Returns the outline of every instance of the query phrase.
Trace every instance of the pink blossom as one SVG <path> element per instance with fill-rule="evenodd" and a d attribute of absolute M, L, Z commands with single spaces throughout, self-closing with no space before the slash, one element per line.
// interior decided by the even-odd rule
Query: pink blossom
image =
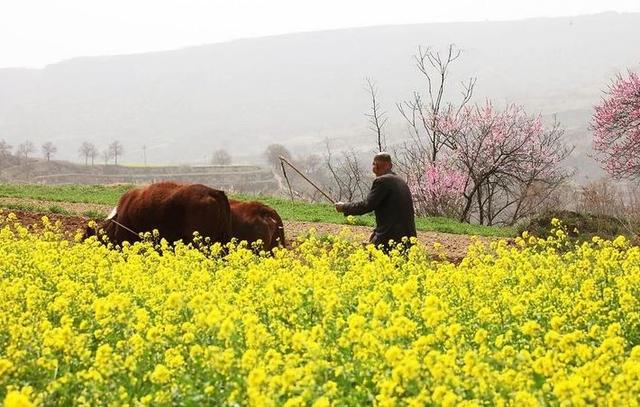
<path fill-rule="evenodd" d="M 640 177 L 640 75 L 635 72 L 629 72 L 627 76 L 618 75 L 617 79 L 611 84 L 600 104 L 596 106 L 591 125 L 593 132 L 593 142 L 594 148 L 599 154 L 598 158 L 605 170 L 615 177 L 630 177 L 635 178 Z"/>
<path fill-rule="evenodd" d="M 463 171 L 457 170 L 451 160 L 439 161 L 428 164 L 423 174 L 411 180 L 410 185 L 413 194 L 419 207 L 420 212 L 432 215 L 455 215 L 458 206 L 467 183 L 467 177 Z"/>
<path fill-rule="evenodd" d="M 492 194 L 489 190 L 497 185 L 507 188 L 514 185 L 530 185 L 535 182 L 544 182 L 561 178 L 562 171 L 557 164 L 568 155 L 569 150 L 561 141 L 562 132 L 557 125 L 548 129 L 543 125 L 541 117 L 528 115 L 521 106 L 513 104 L 502 110 L 497 109 L 488 101 L 481 105 L 467 106 L 458 111 L 450 109 L 436 117 L 437 128 L 450 143 L 447 149 L 441 150 L 436 161 L 428 160 L 422 173 L 416 175 L 411 183 L 419 210 L 427 214 L 448 215 L 455 214 L 457 208 L 463 218 L 468 218 L 468 213 L 476 203 L 473 196 Z"/>

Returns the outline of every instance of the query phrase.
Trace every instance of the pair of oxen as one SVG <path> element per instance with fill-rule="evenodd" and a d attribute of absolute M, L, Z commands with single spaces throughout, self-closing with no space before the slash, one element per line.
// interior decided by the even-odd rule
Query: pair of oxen
<path fill-rule="evenodd" d="M 172 182 L 159 182 L 143 187 L 130 190 L 123 195 L 109 217 L 96 229 L 88 228 L 85 236 L 88 237 L 102 230 L 112 244 L 121 245 L 125 241 L 132 243 L 141 239 L 139 234 L 157 230 L 159 237 L 171 242 L 181 240 L 186 243 L 193 242 L 195 232 L 212 242 L 228 243 L 233 237 L 251 244 L 260 240 L 264 250 L 271 250 L 278 245 L 285 246 L 283 222 L 277 212 L 268 206 L 258 202 L 241 201 L 228 199 L 225 192 L 199 184 L 180 184 Z"/>

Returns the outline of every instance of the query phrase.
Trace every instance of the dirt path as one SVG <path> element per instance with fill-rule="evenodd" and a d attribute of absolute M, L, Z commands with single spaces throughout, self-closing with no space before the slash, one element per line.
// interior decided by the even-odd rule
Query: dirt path
<path fill-rule="evenodd" d="M 47 215 L 53 222 L 60 220 L 65 231 L 71 235 L 75 234 L 79 230 L 84 230 L 90 218 L 80 214 L 88 211 L 101 212 L 107 214 L 113 208 L 109 205 L 61 202 L 30 199 L 10 198 L 0 197 L 0 207 L 5 213 L 10 212 L 15 213 L 22 223 L 27 226 L 40 224 L 43 215 Z M 434 232 L 418 231 L 418 240 L 435 254 L 434 243 L 442 244 L 442 251 L 450 260 L 459 261 L 466 253 L 468 246 L 476 240 L 488 243 L 492 238 Z M 366 242 L 373 228 L 366 226 L 360 226 L 294 221 L 284 221 L 286 240 L 292 241 L 299 236 L 307 233 L 310 229 L 314 229 L 318 235 L 336 234 L 346 229 L 357 238 Z M 65 215 L 53 213 L 48 209 L 52 207 L 62 208 L 75 215 Z M 10 208 L 29 206 L 34 209 L 27 211 L 11 209 L 6 209 L 7 205 Z"/>
<path fill-rule="evenodd" d="M 111 210 L 113 206 L 100 204 L 83 203 L 63 202 L 42 200 L 25 198 L 0 197 L 0 208 L 10 208 L 17 206 L 21 206 L 33 207 L 34 210 L 45 213 L 52 212 L 47 208 L 55 207 L 62 208 L 72 213 L 79 215 L 88 211 L 92 211 L 103 212 L 107 215 Z"/>
<path fill-rule="evenodd" d="M 468 246 L 477 240 L 487 243 L 493 239 L 486 237 L 476 237 L 468 235 L 463 235 L 434 232 L 418 231 L 418 238 L 419 242 L 435 253 L 434 247 L 434 243 L 439 243 L 442 247 L 442 251 L 449 258 L 453 260 L 460 260 L 466 253 Z M 285 230 L 287 239 L 294 238 L 302 234 L 306 234 L 309 229 L 315 229 L 318 235 L 336 234 L 346 228 L 352 234 L 359 238 L 364 242 L 367 242 L 373 228 L 368 226 L 357 226 L 323 223 L 288 221 L 284 221 Z"/>

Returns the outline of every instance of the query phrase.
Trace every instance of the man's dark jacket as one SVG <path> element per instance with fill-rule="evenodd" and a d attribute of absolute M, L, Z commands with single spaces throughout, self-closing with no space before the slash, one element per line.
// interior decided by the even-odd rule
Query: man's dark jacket
<path fill-rule="evenodd" d="M 375 210 L 376 226 L 369 241 L 375 245 L 386 244 L 392 239 L 396 242 L 400 242 L 403 237 L 415 237 L 416 233 L 412 195 L 406 182 L 393 172 L 389 172 L 376 178 L 366 199 L 360 202 L 348 203 L 344 204 L 344 215 L 361 215 Z"/>

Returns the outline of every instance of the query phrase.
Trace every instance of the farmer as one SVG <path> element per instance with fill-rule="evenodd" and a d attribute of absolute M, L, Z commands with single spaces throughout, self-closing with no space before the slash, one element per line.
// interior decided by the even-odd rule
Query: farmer
<path fill-rule="evenodd" d="M 392 239 L 395 243 L 400 243 L 403 237 L 416 237 L 416 231 L 412 195 L 406 182 L 392 171 L 392 162 L 389 153 L 381 152 L 375 155 L 372 164 L 372 171 L 376 176 L 368 196 L 363 201 L 350 203 L 339 202 L 335 204 L 336 210 L 345 215 L 360 215 L 374 211 L 376 219 L 376 226 L 370 237 L 369 241 L 377 246 L 382 244 L 386 249 Z"/>

